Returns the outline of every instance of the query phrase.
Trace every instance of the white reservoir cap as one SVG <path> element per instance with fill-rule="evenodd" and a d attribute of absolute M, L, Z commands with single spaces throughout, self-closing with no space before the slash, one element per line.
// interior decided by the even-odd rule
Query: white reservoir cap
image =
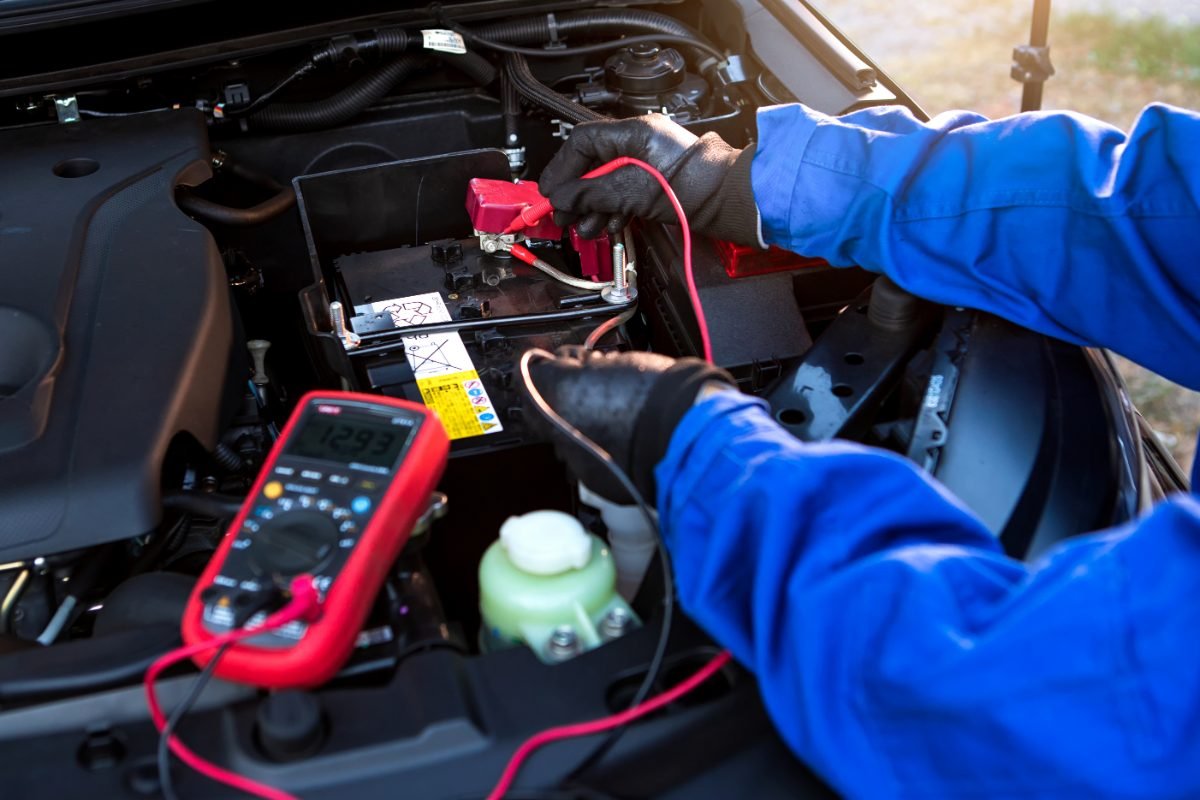
<path fill-rule="evenodd" d="M 510 560 L 520 571 L 536 575 L 555 575 L 571 569 L 580 569 L 590 562 L 592 550 L 591 538 L 579 521 L 569 514 L 554 510 L 541 510 L 508 519 L 500 527 L 500 542 Z"/>

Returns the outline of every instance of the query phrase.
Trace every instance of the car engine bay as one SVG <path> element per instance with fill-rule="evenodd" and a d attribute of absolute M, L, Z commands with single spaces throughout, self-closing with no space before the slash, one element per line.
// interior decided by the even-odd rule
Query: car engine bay
<path fill-rule="evenodd" d="M 437 414 L 451 439 L 448 465 L 424 515 L 382 584 L 349 660 L 331 681 L 311 690 L 270 693 L 235 683 L 213 683 L 189 716 L 184 735 L 207 757 L 305 797 L 360 796 L 483 797 L 517 744 L 541 728 L 622 711 L 639 690 L 662 632 L 664 589 L 652 537 L 635 512 L 582 489 L 528 419 L 516 364 L 524 350 L 572 345 L 695 356 L 704 350 L 689 299 L 678 226 L 634 222 L 619 236 L 589 240 L 547 221 L 516 235 L 503 232 L 561 142 L 583 121 L 657 113 L 741 148 L 754 140 L 756 109 L 797 100 L 833 115 L 894 102 L 921 110 L 826 20 L 803 4 L 727 0 L 598 9 L 579 3 L 477 3 L 304 12 L 288 27 L 247 14 L 222 42 L 196 21 L 194 41 L 101 63 L 82 47 L 76 63 L 0 75 L 0 93 L 17 100 L 0 113 L 0 338 L 0 736 L 14 796 L 157 796 L 155 741 L 138 686 L 151 660 L 178 645 L 183 608 L 303 395 L 320 388 L 420 403 Z M 1103 357 L 973 312 L 927 304 L 872 274 L 777 249 L 762 251 L 696 238 L 692 263 L 716 363 L 769 403 L 777 420 L 803 441 L 851 438 L 906 455 L 959 493 L 1015 555 L 1036 554 L 1065 536 L 1130 519 L 1152 493 L 1136 424 Z M 706 687 L 633 729 L 583 775 L 600 796 L 722 797 L 751 785 L 757 797 L 829 795 L 774 735 L 748 671 L 729 665 Z M 616 589 L 589 619 L 512 641 L 487 620 L 488 555 L 505 525 L 534 513 L 559 512 L 612 553 Z M 678 610 L 652 688 L 676 686 L 721 649 Z M 590 751 L 575 741 L 530 764 L 522 786 L 560 786 Z M 197 775 L 175 776 L 180 797 L 227 796 Z M 164 699 L 181 699 L 195 671 L 179 669 L 160 683 Z M 20 46 L 34 52 L 48 31 L 32 31 Z M 94 38 L 112 20 L 78 22 Z M 199 7 L 177 10 L 180 35 Z"/>

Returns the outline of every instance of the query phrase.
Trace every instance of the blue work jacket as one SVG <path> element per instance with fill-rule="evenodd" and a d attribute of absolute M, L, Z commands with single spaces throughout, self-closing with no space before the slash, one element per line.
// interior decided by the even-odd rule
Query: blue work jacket
<path fill-rule="evenodd" d="M 1200 502 L 1192 495 L 1169 498 L 1134 523 L 1070 539 L 1032 564 L 1010 559 L 976 517 L 936 481 L 896 455 L 848 443 L 800 444 L 773 422 L 761 401 L 729 392 L 705 398 L 684 417 L 657 472 L 658 505 L 684 608 L 758 677 L 767 708 L 790 747 L 838 790 L 851 797 L 1200 797 Z M 1107 347 L 1181 383 L 1200 389 L 1200 116 L 1161 105 L 1148 106 L 1128 136 L 1105 124 L 1071 113 L 1037 113 L 993 121 L 957 111 L 923 124 L 901 109 L 873 109 L 834 119 L 793 104 L 761 111 L 752 178 L 766 241 L 841 265 L 856 264 L 886 274 L 913 293 L 945 304 L 981 309 L 1070 342 Z"/>

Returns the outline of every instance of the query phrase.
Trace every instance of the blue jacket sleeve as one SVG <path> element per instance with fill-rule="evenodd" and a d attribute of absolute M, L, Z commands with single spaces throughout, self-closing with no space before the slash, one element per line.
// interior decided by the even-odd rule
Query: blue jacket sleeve
<path fill-rule="evenodd" d="M 774 424 L 758 400 L 724 392 L 700 402 L 685 416 L 657 473 L 660 514 L 684 609 L 757 675 L 768 711 L 792 749 L 849 797 L 1200 797 L 1200 737 L 1195 729 L 1200 700 L 1200 503 L 1190 496 L 1170 500 L 1133 526 L 1072 539 L 1030 566 L 1006 557 L 984 526 L 935 483 L 898 456 L 846 443 L 800 444 Z"/>
<path fill-rule="evenodd" d="M 758 114 L 759 142 L 751 172 L 766 241 L 843 266 L 854 264 L 886 274 L 913 293 L 944 304 L 981 309 L 1073 343 L 1107 347 L 1191 388 L 1200 388 L 1200 273 L 1195 256 L 1200 240 L 1200 114 L 1154 104 L 1144 110 L 1129 135 L 1096 120 L 1068 112 L 1026 114 L 993 121 L 966 112 L 951 112 L 922 124 L 901 108 L 876 108 L 833 119 L 797 104 L 765 109 Z"/>

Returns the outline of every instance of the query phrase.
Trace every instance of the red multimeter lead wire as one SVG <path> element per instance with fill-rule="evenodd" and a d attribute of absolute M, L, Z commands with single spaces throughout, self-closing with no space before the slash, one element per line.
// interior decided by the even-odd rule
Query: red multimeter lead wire
<path fill-rule="evenodd" d="M 712 346 L 707 322 L 700 299 L 694 276 L 690 227 L 681 204 L 665 176 L 650 164 L 635 158 L 622 156 L 612 160 L 603 165 L 584 174 L 582 179 L 590 179 L 607 175 L 622 167 L 631 166 L 641 169 L 655 178 L 672 206 L 682 230 L 684 269 L 689 298 L 699 331 L 704 359 L 711 363 L 713 359 Z M 534 225 L 545 216 L 554 210 L 548 198 L 522 210 L 502 233 L 511 234 Z"/>
<path fill-rule="evenodd" d="M 239 628 L 206 641 L 181 647 L 169 652 L 152 663 L 144 677 L 146 698 L 152 721 L 161 735 L 167 724 L 167 717 L 158 701 L 154 686 L 159 676 L 172 665 L 208 650 L 218 650 L 222 647 L 284 626 L 294 621 L 315 621 L 320 612 L 320 601 L 310 576 L 304 575 L 293 580 L 291 586 L 291 599 L 282 609 L 268 616 L 260 626 L 253 628 Z M 297 800 L 292 795 L 225 769 L 201 757 L 185 745 L 174 733 L 167 740 L 168 747 L 177 757 L 194 770 L 216 781 L 267 800 Z"/>

